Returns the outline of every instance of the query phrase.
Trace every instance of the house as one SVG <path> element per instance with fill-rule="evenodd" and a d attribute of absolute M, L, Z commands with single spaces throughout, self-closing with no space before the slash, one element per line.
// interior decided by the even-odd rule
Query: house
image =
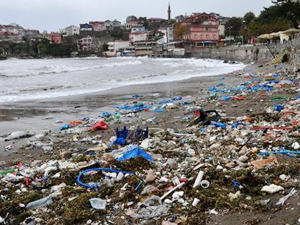
<path fill-rule="evenodd" d="M 167 21 L 165 20 L 167 19 L 157 18 L 149 18 L 148 21 L 149 24 L 160 23 Z"/>
<path fill-rule="evenodd" d="M 70 26 L 66 28 L 65 28 L 67 36 L 70 36 L 79 35 L 80 31 L 80 28 L 74 25 L 72 25 Z"/>
<path fill-rule="evenodd" d="M 108 31 L 112 26 L 112 21 L 108 20 L 104 21 L 105 26 Z"/>
<path fill-rule="evenodd" d="M 144 32 L 145 30 L 144 26 L 141 24 L 137 24 L 133 26 L 132 25 L 131 31 L 132 33 L 137 32 Z"/>
<path fill-rule="evenodd" d="M 133 16 L 129 16 L 126 18 L 125 29 L 127 30 L 131 30 L 133 26 L 137 26 L 139 23 L 138 19 L 136 18 L 138 17 Z"/>
<path fill-rule="evenodd" d="M 87 23 L 83 23 L 85 24 L 80 24 L 80 31 L 92 31 L 93 29 L 91 25 Z"/>
<path fill-rule="evenodd" d="M 178 15 L 180 16 L 176 16 L 175 19 L 176 23 L 182 22 L 185 18 L 183 15 Z"/>
<path fill-rule="evenodd" d="M 163 40 L 160 42 L 164 43 L 168 43 L 173 41 L 174 40 L 173 35 L 173 26 L 164 26 L 166 27 L 161 27 L 157 30 L 162 33 L 163 33 Z"/>
<path fill-rule="evenodd" d="M 108 47 L 109 51 L 111 51 L 116 52 L 121 51 L 125 49 L 128 49 L 130 47 L 130 43 L 129 41 L 117 40 L 113 42 L 108 42 Z"/>
<path fill-rule="evenodd" d="M 112 20 L 112 25 L 115 29 L 117 26 L 117 28 L 121 27 L 121 22 L 116 20 L 114 20 L 113 22 Z"/>
<path fill-rule="evenodd" d="M 66 29 L 61 29 L 60 32 L 63 36 L 64 37 L 70 36 L 79 35 L 80 31 L 80 28 L 76 26 L 72 25 L 65 28 Z"/>
<path fill-rule="evenodd" d="M 147 41 L 148 39 L 148 33 L 147 31 L 144 31 L 140 32 L 131 32 L 129 35 L 129 40 L 131 43 L 142 42 Z"/>
<path fill-rule="evenodd" d="M 141 42 L 136 42 L 135 45 L 135 56 L 142 56 L 153 55 L 154 51 L 152 51 L 156 48 L 157 44 L 156 42 L 150 41 L 139 41 Z"/>
<path fill-rule="evenodd" d="M 51 32 L 51 33 L 46 35 L 46 39 L 48 39 L 52 45 L 54 43 L 57 44 L 61 44 L 62 42 L 62 37 L 60 33 Z"/>
<path fill-rule="evenodd" d="M 93 31 L 99 32 L 107 30 L 106 29 L 105 22 L 99 21 L 92 21 L 88 23 L 90 24 L 88 25 L 91 25 L 93 29 Z"/>
<path fill-rule="evenodd" d="M 215 14 L 199 13 L 195 13 L 193 14 L 188 19 L 187 17 L 184 21 L 186 26 L 187 32 L 183 36 L 183 40 L 184 40 L 191 43 L 196 46 L 200 47 L 209 46 L 216 46 L 220 39 L 219 32 L 219 21 Z"/>
<path fill-rule="evenodd" d="M 87 36 L 87 37 L 80 39 L 77 41 L 77 45 L 78 51 L 90 51 L 92 50 L 92 46 L 93 38 L 91 36 Z"/>
<path fill-rule="evenodd" d="M 129 16 L 126 18 L 125 29 L 127 30 L 131 30 L 133 26 L 134 27 L 141 25 L 140 24 L 140 23 L 137 18 L 138 17 L 133 16 Z"/>

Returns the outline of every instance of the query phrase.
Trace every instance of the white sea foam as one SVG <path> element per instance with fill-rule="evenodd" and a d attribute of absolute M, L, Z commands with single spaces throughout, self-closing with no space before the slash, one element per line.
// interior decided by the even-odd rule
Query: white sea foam
<path fill-rule="evenodd" d="M 32 101 L 42 99 L 53 98 L 91 93 L 129 85 L 134 85 L 152 83 L 157 83 L 182 80 L 193 77 L 219 75 L 227 73 L 244 68 L 244 64 L 226 64 L 221 61 L 215 60 L 187 59 L 170 59 L 162 58 L 156 59 L 143 57 L 109 58 L 111 59 L 91 57 L 93 58 L 59 59 L 50 59 L 24 60 L 12 59 L 0 62 L 0 102 Z"/>

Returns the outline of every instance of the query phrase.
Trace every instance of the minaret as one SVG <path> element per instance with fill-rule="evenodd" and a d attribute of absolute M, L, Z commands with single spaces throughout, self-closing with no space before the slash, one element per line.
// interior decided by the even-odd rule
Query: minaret
<path fill-rule="evenodd" d="M 168 9 L 168 21 L 170 24 L 171 20 L 171 7 L 169 2 Z"/>

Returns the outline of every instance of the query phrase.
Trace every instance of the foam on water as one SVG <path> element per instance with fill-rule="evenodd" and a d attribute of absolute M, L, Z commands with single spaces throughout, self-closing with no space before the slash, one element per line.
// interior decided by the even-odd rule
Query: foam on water
<path fill-rule="evenodd" d="M 245 68 L 243 64 L 226 64 L 221 61 L 215 60 L 189 59 L 174 59 L 138 57 L 114 58 L 101 58 L 92 57 L 88 58 L 62 59 L 43 59 L 27 60 L 11 59 L 0 62 L 0 103 L 23 101 L 32 101 L 40 99 L 54 98 L 91 93 L 129 85 L 166 82 L 186 79 L 194 77 L 219 75 L 228 73 Z"/>

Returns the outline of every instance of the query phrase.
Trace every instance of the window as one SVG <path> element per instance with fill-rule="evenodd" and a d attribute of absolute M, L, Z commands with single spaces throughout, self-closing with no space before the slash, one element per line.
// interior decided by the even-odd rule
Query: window
<path fill-rule="evenodd" d="M 210 35 L 206 35 L 206 38 L 209 39 L 210 39 Z"/>

